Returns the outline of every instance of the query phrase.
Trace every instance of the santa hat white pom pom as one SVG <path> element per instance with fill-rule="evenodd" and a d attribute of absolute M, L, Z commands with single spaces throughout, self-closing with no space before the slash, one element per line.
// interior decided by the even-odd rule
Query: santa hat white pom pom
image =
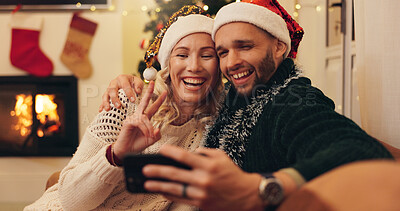
<path fill-rule="evenodd" d="M 143 73 L 143 75 L 144 79 L 148 81 L 155 80 L 156 78 L 157 70 L 153 67 L 148 67 L 150 68 L 146 68 Z"/>

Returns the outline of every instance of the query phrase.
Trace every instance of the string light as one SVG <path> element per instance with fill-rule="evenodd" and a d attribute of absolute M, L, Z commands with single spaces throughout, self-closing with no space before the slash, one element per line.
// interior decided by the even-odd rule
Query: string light
<path fill-rule="evenodd" d="M 298 21 L 298 17 L 299 15 L 298 10 L 301 9 L 301 5 L 300 5 L 298 0 L 295 0 L 294 5 L 295 3 L 294 9 L 293 16 L 296 21 Z"/>
<path fill-rule="evenodd" d="M 113 4 L 107 9 L 110 11 L 114 11 L 115 9 L 115 5 Z"/>
<path fill-rule="evenodd" d="M 80 8 L 81 7 L 81 3 L 79 1 L 76 5 L 77 8 Z"/>
<path fill-rule="evenodd" d="M 146 9 L 148 9 L 146 5 L 143 5 L 141 8 L 141 10 L 144 12 L 148 10 Z"/>
<path fill-rule="evenodd" d="M 205 11 L 208 11 L 209 7 L 208 5 L 204 5 L 203 8 Z"/>
<path fill-rule="evenodd" d="M 123 16 L 127 16 L 128 14 L 128 13 L 125 9 L 122 13 Z"/>
<path fill-rule="evenodd" d="M 295 11 L 293 13 L 293 17 L 297 18 L 299 15 L 298 9 L 299 11 L 303 6 L 306 7 L 311 7 L 316 8 L 314 9 L 318 12 L 321 12 L 322 11 L 322 7 L 320 5 L 306 4 L 300 5 L 302 4 L 298 3 L 298 0 L 296 0 L 295 3 Z M 329 8 L 329 12 L 331 12 L 331 8 Z"/>
<path fill-rule="evenodd" d="M 90 9 L 92 12 L 96 10 L 96 8 L 93 4 L 90 8 Z"/>

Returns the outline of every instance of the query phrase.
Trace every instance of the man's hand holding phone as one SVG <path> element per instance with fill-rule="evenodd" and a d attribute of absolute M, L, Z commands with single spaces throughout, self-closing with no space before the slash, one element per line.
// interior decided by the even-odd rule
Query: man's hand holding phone
<path fill-rule="evenodd" d="M 241 170 L 230 158 L 225 152 L 217 149 L 199 148 L 193 153 L 176 146 L 168 145 L 163 145 L 160 150 L 160 154 L 186 165 L 191 169 L 178 168 L 174 166 L 169 166 L 154 164 L 145 165 L 142 171 L 144 176 L 151 178 L 162 178 L 167 181 L 155 180 L 147 180 L 144 184 L 145 189 L 150 192 L 159 193 L 163 194 L 166 198 L 172 201 L 193 205 L 203 210 L 226 210 L 226 206 L 233 210 L 252 210 L 252 206 L 262 203 L 258 194 L 258 189 L 261 179 L 261 175 L 254 173 L 248 173 Z"/>
<path fill-rule="evenodd" d="M 171 166 L 188 170 L 192 168 L 182 163 L 176 161 L 170 158 L 164 156 L 160 154 L 127 154 L 124 158 L 124 168 L 127 190 L 132 193 L 149 193 L 144 187 L 144 183 L 148 180 L 168 181 L 167 179 L 158 177 L 147 177 L 143 175 L 142 171 L 143 167 L 150 164 L 159 165 Z"/>

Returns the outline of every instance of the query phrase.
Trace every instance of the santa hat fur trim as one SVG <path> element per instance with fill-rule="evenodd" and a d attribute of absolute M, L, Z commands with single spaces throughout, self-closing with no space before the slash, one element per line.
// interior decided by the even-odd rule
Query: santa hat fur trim
<path fill-rule="evenodd" d="M 183 38 L 191 34 L 195 33 L 199 33 L 203 32 L 211 35 L 213 26 L 214 20 L 204 15 L 196 14 L 190 14 L 192 15 L 182 16 L 178 17 L 177 21 L 172 24 L 167 30 L 161 42 L 159 52 L 157 57 L 162 69 L 168 66 L 168 59 L 170 56 L 172 50 L 177 43 Z"/>
<path fill-rule="evenodd" d="M 229 23 L 234 22 L 243 22 L 250 23 L 268 32 L 275 37 L 287 45 L 287 49 L 284 55 L 285 59 L 287 57 L 291 49 L 291 40 L 289 32 L 287 25 L 285 21 L 282 17 L 270 10 L 262 6 L 250 3 L 239 2 L 235 2 L 227 5 L 221 8 L 218 12 L 215 18 L 214 23 L 214 27 L 212 33 L 212 37 L 215 41 L 215 35 L 217 30 L 222 26 Z"/>

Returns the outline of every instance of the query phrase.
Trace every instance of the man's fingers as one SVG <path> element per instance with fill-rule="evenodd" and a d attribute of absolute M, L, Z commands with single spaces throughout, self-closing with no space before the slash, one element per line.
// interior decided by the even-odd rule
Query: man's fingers
<path fill-rule="evenodd" d="M 195 150 L 195 152 L 211 158 L 220 156 L 226 153 L 224 153 L 224 152 L 218 149 L 210 148 L 206 148 L 200 147 Z"/>
<path fill-rule="evenodd" d="M 143 89 L 144 83 L 139 77 L 133 76 L 132 81 L 131 81 L 133 86 L 135 90 L 138 95 L 141 94 L 141 93 Z"/>
<path fill-rule="evenodd" d="M 121 104 L 118 94 L 118 89 L 109 89 L 109 94 L 111 102 L 113 103 L 114 107 L 119 108 L 120 108 Z"/>
<path fill-rule="evenodd" d="M 142 99 L 141 100 L 140 104 L 139 104 L 137 109 L 136 112 L 143 114 L 148 105 L 154 90 L 154 81 L 151 81 L 148 86 L 146 90 Z"/>
<path fill-rule="evenodd" d="M 167 91 L 164 91 L 151 106 L 148 106 L 150 107 L 146 109 L 145 113 L 148 117 L 148 118 L 152 119 L 151 118 L 158 110 L 160 106 L 161 106 L 165 99 L 167 95 Z"/>
<path fill-rule="evenodd" d="M 99 107 L 98 112 L 101 112 L 103 110 L 103 106 L 102 103 Z"/>
<path fill-rule="evenodd" d="M 123 89 L 125 93 L 128 98 L 132 103 L 135 102 L 136 98 L 136 95 L 133 89 L 134 88 L 128 87 L 127 87 L 123 88 Z"/>
<path fill-rule="evenodd" d="M 120 87 L 118 81 L 118 77 L 121 77 L 119 76 L 115 79 L 111 80 L 107 89 L 103 96 L 103 104 L 104 104 L 107 111 L 108 111 L 110 107 L 109 102 L 110 101 L 113 103 L 116 108 L 119 108 L 121 104 L 121 103 L 118 96 L 118 91 Z"/>
<path fill-rule="evenodd" d="M 193 173 L 190 171 L 173 166 L 166 165 L 152 164 L 147 164 L 143 169 L 143 173 L 144 173 L 146 177 L 161 178 L 182 183 L 186 183 L 190 184 L 192 182 L 193 178 Z"/>
<path fill-rule="evenodd" d="M 160 153 L 177 161 L 192 167 L 192 168 L 196 168 L 205 169 L 209 166 L 209 158 L 206 156 L 197 153 L 192 153 L 179 147 L 166 144 L 161 147 L 160 152 Z"/>
<path fill-rule="evenodd" d="M 134 76 L 125 74 L 127 75 L 120 75 L 118 78 L 119 83 L 124 91 L 126 95 L 131 102 L 134 102 L 136 98 L 136 93 L 133 88 L 134 85 L 133 80 Z"/>
<path fill-rule="evenodd" d="M 99 112 L 103 111 L 102 110 L 103 107 L 104 109 L 104 110 L 108 111 L 110 108 L 110 100 L 108 92 L 108 90 L 103 94 L 102 98 L 102 102 L 100 108 L 101 110 Z"/>

